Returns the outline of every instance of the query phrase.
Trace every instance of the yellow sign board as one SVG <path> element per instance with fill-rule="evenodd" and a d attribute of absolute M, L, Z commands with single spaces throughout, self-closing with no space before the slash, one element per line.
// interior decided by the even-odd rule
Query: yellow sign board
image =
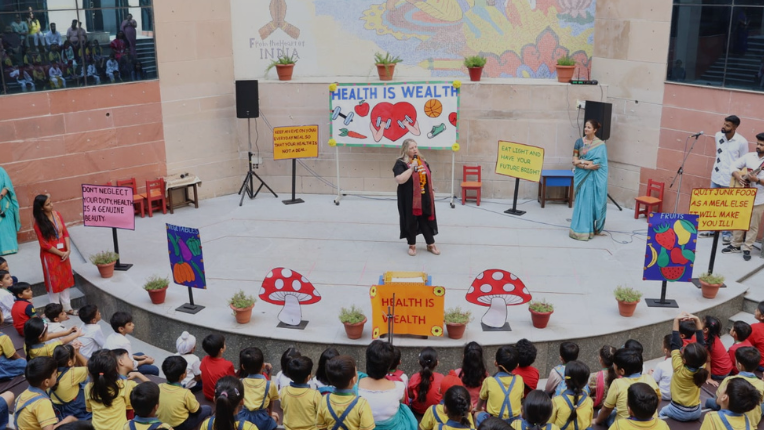
<path fill-rule="evenodd" d="M 757 190 L 753 188 L 720 188 L 716 189 L 706 188 L 697 188 L 692 190 L 689 213 L 699 215 L 698 230 L 705 231 L 723 231 L 740 230 L 745 231 L 749 230 L 753 207 Z"/>
<path fill-rule="evenodd" d="M 393 329 L 395 334 L 403 334 L 441 337 L 443 333 L 445 288 L 428 286 L 421 283 L 391 283 L 386 285 L 372 286 L 370 292 L 372 311 L 372 338 L 377 339 L 380 335 L 388 333 L 388 308 L 395 304 L 394 313 L 394 325 Z"/>
<path fill-rule="evenodd" d="M 294 159 L 303 158 L 314 158 L 318 157 L 318 125 L 311 125 L 307 126 L 274 127 L 273 131 L 274 151 L 274 160 Z"/>
<path fill-rule="evenodd" d="M 522 144 L 513 142 L 499 141 L 498 146 L 498 155 L 496 167 L 496 173 L 521 179 L 533 182 L 539 182 L 543 165 L 544 157 L 544 149 L 539 147 Z"/>

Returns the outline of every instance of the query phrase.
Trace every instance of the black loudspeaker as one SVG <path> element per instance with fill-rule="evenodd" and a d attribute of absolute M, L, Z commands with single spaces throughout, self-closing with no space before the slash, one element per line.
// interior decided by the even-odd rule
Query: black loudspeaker
<path fill-rule="evenodd" d="M 591 119 L 598 121 L 601 125 L 601 127 L 595 135 L 602 140 L 607 141 L 610 137 L 610 133 L 612 113 L 612 104 L 594 101 L 588 101 L 587 99 L 585 106 L 585 121 Z"/>
<path fill-rule="evenodd" d="M 258 84 L 258 80 L 248 80 L 246 81 L 236 81 L 236 98 L 237 118 L 259 118 L 259 107 Z"/>

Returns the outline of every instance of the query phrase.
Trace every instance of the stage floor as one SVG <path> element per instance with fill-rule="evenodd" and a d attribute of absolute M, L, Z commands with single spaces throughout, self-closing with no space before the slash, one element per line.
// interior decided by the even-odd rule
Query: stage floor
<path fill-rule="evenodd" d="M 330 195 L 304 195 L 305 204 L 287 205 L 266 193 L 238 207 L 239 196 L 233 195 L 202 201 L 198 210 L 191 207 L 136 220 L 136 231 L 118 231 L 122 262 L 135 264 L 128 272 L 116 272 L 112 279 L 101 279 L 96 267 L 85 261 L 90 254 L 113 247 L 111 229 L 74 227 L 69 230 L 76 247 L 85 258 L 72 258 L 74 270 L 102 290 L 132 304 L 172 319 L 224 331 L 260 337 L 326 344 L 367 344 L 371 338 L 370 322 L 366 326 L 362 340 L 348 340 L 337 317 L 341 307 L 357 304 L 371 317 L 368 290 L 384 271 L 423 271 L 432 276 L 434 285 L 446 287 L 445 307 L 461 306 L 474 314 L 463 340 L 398 338 L 399 346 L 413 346 L 431 342 L 444 346 L 463 345 L 465 339 L 491 345 L 511 343 L 524 337 L 537 341 L 552 341 L 613 333 L 670 320 L 678 313 L 676 309 L 647 308 L 642 300 L 633 318 L 620 318 L 612 291 L 619 284 L 638 288 L 649 298 L 660 296 L 660 283 L 641 281 L 646 229 L 646 219 L 633 220 L 633 209 L 620 212 L 612 205 L 608 207 L 607 234 L 585 243 L 568 238 L 568 224 L 573 210 L 562 204 L 549 204 L 543 210 L 536 201 L 524 201 L 518 208 L 529 211 L 521 218 L 504 214 L 510 202 L 483 200 L 481 207 L 470 204 L 451 209 L 445 200 L 436 203 L 440 233 L 435 239 L 443 255 L 428 254 L 420 241 L 417 257 L 408 256 L 405 240 L 399 240 L 397 207 L 394 199 L 347 197 L 336 207 Z M 547 330 L 533 329 L 526 304 L 508 308 L 508 319 L 513 331 L 500 334 L 481 331 L 480 319 L 486 309 L 466 302 L 464 296 L 474 278 L 484 269 L 501 268 L 518 276 L 537 299 L 546 299 L 556 306 Z M 207 307 L 195 316 L 174 311 L 189 299 L 186 287 L 171 285 L 164 305 L 152 305 L 141 285 L 152 274 L 171 276 L 164 223 L 200 228 L 209 288 L 194 291 L 195 302 Z M 311 280 L 324 299 L 315 305 L 302 306 L 303 319 L 310 321 L 305 331 L 276 328 L 281 307 L 258 300 L 250 324 L 237 325 L 226 302 L 239 289 L 257 296 L 264 276 L 274 267 L 291 268 Z M 698 313 L 742 294 L 747 287 L 733 282 L 762 264 L 758 258 L 745 263 L 740 255 L 717 255 L 716 272 L 726 275 L 729 288 L 722 289 L 715 300 L 702 299 L 699 290 L 689 283 L 669 284 L 668 298 L 678 299 L 680 309 Z M 711 239 L 699 240 L 696 275 L 708 266 Z"/>

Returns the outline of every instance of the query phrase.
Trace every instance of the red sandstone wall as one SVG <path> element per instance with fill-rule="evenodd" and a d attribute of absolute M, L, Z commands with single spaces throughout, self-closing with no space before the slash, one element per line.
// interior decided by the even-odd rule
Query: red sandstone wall
<path fill-rule="evenodd" d="M 0 97 L 0 165 L 6 169 L 14 184 L 21 208 L 22 230 L 19 237 L 20 241 L 33 240 L 32 201 L 37 194 L 50 193 L 56 207 L 68 224 L 80 223 L 82 219 L 81 183 L 102 183 L 133 177 L 141 184 L 166 174 L 166 163 L 159 81 L 144 82 L 47 92 L 40 92 Z"/>

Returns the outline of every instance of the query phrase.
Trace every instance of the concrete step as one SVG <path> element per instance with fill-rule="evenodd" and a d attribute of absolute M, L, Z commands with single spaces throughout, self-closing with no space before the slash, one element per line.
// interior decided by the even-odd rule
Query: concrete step
<path fill-rule="evenodd" d="M 758 322 L 752 313 L 744 312 L 740 312 L 730 317 L 728 322 L 730 326 L 736 321 L 743 321 L 749 324 L 753 324 Z"/>
<path fill-rule="evenodd" d="M 72 308 L 76 310 L 87 304 L 87 297 L 76 285 L 69 289 L 70 296 Z M 43 284 L 42 294 L 37 294 L 33 297 L 32 302 L 36 309 L 41 309 L 45 307 L 49 303 L 48 297 Z"/>

